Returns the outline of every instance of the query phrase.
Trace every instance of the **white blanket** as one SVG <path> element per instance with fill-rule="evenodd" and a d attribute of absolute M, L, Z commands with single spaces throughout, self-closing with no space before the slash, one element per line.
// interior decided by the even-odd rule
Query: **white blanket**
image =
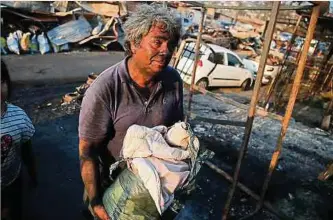
<path fill-rule="evenodd" d="M 190 167 L 184 160 L 189 159 L 190 153 L 186 150 L 184 150 L 179 147 L 170 147 L 163 136 L 166 136 L 168 140 L 174 140 L 171 145 L 175 145 L 175 141 L 179 140 L 179 134 L 184 134 L 184 132 L 176 132 L 174 131 L 167 133 L 168 129 L 164 126 L 159 126 L 152 128 L 137 125 L 133 125 L 128 129 L 124 139 L 122 151 L 120 156 L 124 159 L 128 161 L 128 166 L 134 173 L 140 177 L 152 197 L 159 212 L 161 214 L 165 211 L 172 202 L 174 197 L 174 192 L 184 184 L 190 173 Z M 182 129 L 182 126 L 176 125 L 180 123 L 176 123 L 172 128 Z M 181 144 L 184 145 L 184 140 Z"/>

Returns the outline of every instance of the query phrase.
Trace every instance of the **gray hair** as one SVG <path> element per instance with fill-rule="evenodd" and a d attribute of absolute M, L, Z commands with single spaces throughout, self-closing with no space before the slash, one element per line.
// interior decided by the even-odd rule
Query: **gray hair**
<path fill-rule="evenodd" d="M 132 53 L 130 46 L 130 42 L 134 42 L 137 47 L 139 45 L 143 37 L 147 35 L 152 26 L 157 23 L 164 23 L 167 32 L 171 34 L 171 39 L 174 39 L 178 43 L 180 37 L 181 27 L 181 20 L 177 15 L 161 5 L 152 3 L 154 4 L 149 5 L 145 4 L 141 5 L 137 11 L 131 15 L 125 23 L 123 27 L 125 34 L 125 51 L 127 55 L 131 55 Z"/>

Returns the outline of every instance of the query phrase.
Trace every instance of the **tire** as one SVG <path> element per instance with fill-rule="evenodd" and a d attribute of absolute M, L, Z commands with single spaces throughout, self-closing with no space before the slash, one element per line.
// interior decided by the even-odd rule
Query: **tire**
<path fill-rule="evenodd" d="M 246 79 L 241 85 L 241 87 L 242 91 L 246 91 L 250 89 L 251 84 L 251 80 L 250 79 Z"/>
<path fill-rule="evenodd" d="M 205 79 L 201 79 L 195 84 L 201 88 L 206 89 L 208 88 L 208 80 L 204 78 Z"/>

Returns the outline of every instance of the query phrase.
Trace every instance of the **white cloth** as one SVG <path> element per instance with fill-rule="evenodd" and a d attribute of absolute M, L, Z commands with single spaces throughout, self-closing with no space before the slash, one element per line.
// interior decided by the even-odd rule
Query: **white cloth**
<path fill-rule="evenodd" d="M 190 138 L 190 136 L 187 130 L 186 129 L 187 125 L 183 122 L 178 122 L 180 123 L 177 123 L 169 129 L 165 135 L 165 140 L 166 138 L 167 143 L 173 146 L 178 146 L 185 150 L 186 150 L 189 144 Z"/>
<path fill-rule="evenodd" d="M 189 152 L 178 147 L 170 147 L 164 138 L 168 131 L 165 126 L 159 126 L 152 128 L 137 125 L 133 125 L 128 129 L 124 139 L 122 151 L 120 156 L 124 159 L 128 161 L 128 167 L 139 176 L 152 197 L 159 212 L 161 214 L 167 209 L 174 199 L 174 192 L 184 184 L 190 173 L 190 167 L 184 160 L 189 158 L 191 156 Z M 171 137 L 178 134 L 173 131 L 173 135 L 168 138 L 176 140 L 180 138 Z"/>
<path fill-rule="evenodd" d="M 167 143 L 160 131 L 167 131 L 167 128 L 163 126 L 158 126 L 154 128 L 150 128 L 142 126 L 136 125 L 131 125 L 128 129 L 123 142 L 123 146 L 121 154 L 121 158 L 128 159 L 140 157 L 147 157 L 151 156 L 162 159 L 183 160 L 189 158 L 189 152 L 186 151 L 179 148 L 170 147 Z"/>

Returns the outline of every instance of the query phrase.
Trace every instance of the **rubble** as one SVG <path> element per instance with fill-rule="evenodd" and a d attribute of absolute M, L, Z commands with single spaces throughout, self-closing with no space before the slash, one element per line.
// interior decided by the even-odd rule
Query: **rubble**
<path fill-rule="evenodd" d="M 53 29 L 47 32 L 47 35 L 50 41 L 54 44 L 58 46 L 60 46 L 69 43 L 73 43 L 78 42 L 89 36 L 90 36 L 92 29 L 90 25 L 86 19 L 82 16 L 80 16 L 79 19 L 68 22 Z"/>
<path fill-rule="evenodd" d="M 84 9 L 95 14 L 97 14 L 110 17 L 123 16 L 127 15 L 127 10 L 125 5 L 124 2 L 111 2 L 113 3 L 107 2 L 109 3 L 103 2 L 89 2 L 77 1 L 76 3 Z"/>
<path fill-rule="evenodd" d="M 322 181 L 326 181 L 327 180 L 333 176 L 333 163 L 329 165 L 328 165 L 325 171 L 321 172 L 318 177 L 318 179 Z"/>
<path fill-rule="evenodd" d="M 75 1 L 54 2 L 50 1 L 46 2 L 33 2 L 5 1 L 1 3 L 1 20 L 3 28 L 1 35 L 1 54 L 5 55 L 9 52 L 17 54 L 38 53 L 44 54 L 48 52 L 57 52 L 67 51 L 85 44 L 96 45 L 107 51 L 111 45 L 115 43 L 119 45 L 115 47 L 123 50 L 124 40 L 124 36 L 122 28 L 122 19 L 129 15 L 124 2 L 93 2 Z M 25 33 L 25 42 L 34 41 L 37 36 L 43 35 L 43 31 L 47 36 L 46 41 L 43 41 L 43 49 L 34 47 L 27 48 L 20 45 L 20 38 L 14 35 L 18 31 Z M 3 38 L 8 42 L 4 44 Z"/>
<path fill-rule="evenodd" d="M 93 82 L 98 76 L 100 74 L 92 73 L 88 75 L 86 83 L 82 84 L 83 85 L 78 86 L 74 92 L 65 94 L 62 99 L 62 105 L 70 104 L 74 102 L 81 103 L 83 98 L 86 91 Z"/>
<path fill-rule="evenodd" d="M 31 12 L 38 12 L 49 13 L 51 9 L 51 5 L 47 2 L 39 1 L 1 1 L 1 4 L 11 7 L 15 9 L 19 9 L 24 10 Z"/>

